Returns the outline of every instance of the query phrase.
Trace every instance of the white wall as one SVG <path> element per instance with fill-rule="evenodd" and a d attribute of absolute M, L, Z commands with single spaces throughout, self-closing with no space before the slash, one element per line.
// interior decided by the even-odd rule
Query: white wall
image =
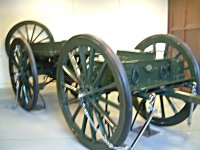
<path fill-rule="evenodd" d="M 143 39 L 153 34 L 162 33 L 167 33 L 167 0 L 0 0 L 0 88 L 10 86 L 10 81 L 8 71 L 8 62 L 4 44 L 6 35 L 9 30 L 12 26 L 20 21 L 27 20 L 35 20 L 41 22 L 49 28 L 53 35 L 56 41 L 67 39 L 76 34 L 84 33 L 88 33 L 96 35 L 102 38 L 109 46 L 115 50 L 120 49 L 132 49 Z"/>

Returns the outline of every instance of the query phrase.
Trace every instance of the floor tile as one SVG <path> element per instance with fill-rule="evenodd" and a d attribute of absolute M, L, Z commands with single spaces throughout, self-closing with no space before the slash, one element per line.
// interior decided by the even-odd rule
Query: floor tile
<path fill-rule="evenodd" d="M 28 112 L 20 108 L 14 99 L 13 93 L 11 89 L 0 89 L 0 150 L 45 150 L 43 149 L 52 150 L 68 150 L 66 149 L 75 150 L 86 150 L 86 148 L 74 137 L 65 121 L 59 105 L 55 86 L 50 86 L 41 91 L 41 93 L 46 103 L 46 108 L 39 110 L 35 110 Z M 199 150 L 200 144 L 199 140 L 200 136 L 200 107 L 198 106 L 194 112 L 192 126 L 188 127 L 186 121 L 178 125 L 171 127 L 167 127 L 163 128 L 151 125 L 151 128 L 160 132 L 153 136 L 147 138 L 143 136 L 136 145 L 135 150 L 160 150 L 158 149 L 166 150 Z M 137 135 L 131 131 L 125 143 L 128 145 L 131 145 L 132 141 Z M 135 126 L 141 126 L 144 120 L 140 117 Z M 43 105 L 41 98 L 39 98 L 39 104 Z"/>

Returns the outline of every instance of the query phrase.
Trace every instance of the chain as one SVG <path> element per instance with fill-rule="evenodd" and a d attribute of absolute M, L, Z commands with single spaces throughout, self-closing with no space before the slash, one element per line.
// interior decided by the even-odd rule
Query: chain
<path fill-rule="evenodd" d="M 154 106 L 156 94 L 154 93 L 153 93 L 149 95 L 149 110 L 152 111 L 155 109 Z"/>
<path fill-rule="evenodd" d="M 190 107 L 190 111 L 188 119 L 188 126 L 191 126 L 192 122 L 192 116 L 194 108 L 194 103 L 192 102 Z M 191 90 L 192 95 L 197 95 L 197 89 L 196 91 L 197 85 L 197 83 L 195 82 L 193 82 L 192 91 Z"/>
<path fill-rule="evenodd" d="M 94 123 L 90 115 L 89 114 L 88 109 L 87 111 L 86 106 L 84 102 L 82 100 L 81 104 L 83 109 L 84 109 L 84 113 L 88 120 L 91 126 L 101 138 L 106 145 L 111 149 L 116 150 L 128 150 L 133 148 L 135 146 L 131 146 L 130 149 L 128 146 L 122 147 L 117 147 L 115 146 L 108 140 L 106 135 L 103 135 L 99 133 L 97 128 Z M 150 111 L 154 112 L 152 114 L 153 117 L 153 115 L 156 111 L 158 114 L 158 110 L 155 108 L 154 107 L 155 99 L 156 95 L 157 94 L 153 93 L 149 96 L 149 107 Z M 139 139 L 142 134 L 142 132 L 140 136 L 139 134 L 139 136 L 135 141 L 133 144 L 135 145 Z M 147 125 L 148 125 L 152 117 L 150 119 L 149 117 L 149 119 Z M 79 98 L 82 99 L 82 97 Z M 144 129 L 145 131 L 145 128 Z"/>
<path fill-rule="evenodd" d="M 197 87 L 197 83 L 195 82 L 193 82 L 192 90 L 192 94 L 195 95 L 197 95 L 197 90 L 196 92 Z"/>
<path fill-rule="evenodd" d="M 16 101 L 18 101 L 19 95 L 19 87 L 20 83 L 19 78 L 20 74 L 18 73 L 16 73 L 14 77 L 14 80 L 16 84 Z"/>
<path fill-rule="evenodd" d="M 88 110 L 87 110 L 84 102 L 82 102 L 82 106 L 84 110 L 84 113 L 90 123 L 90 124 L 92 127 L 101 138 L 104 142 L 110 149 L 119 150 L 128 150 L 128 146 L 124 147 L 117 147 L 113 145 L 113 144 L 108 141 L 110 140 L 108 140 L 106 135 L 103 135 L 99 133 L 97 128 L 92 120 L 90 115 L 89 114 Z"/>
<path fill-rule="evenodd" d="M 19 81 L 19 78 L 21 74 L 19 73 L 19 71 L 14 75 L 14 80 L 16 84 L 16 87 L 15 87 L 16 88 L 16 101 L 18 101 L 18 98 L 19 98 L 19 85 L 20 85 L 20 81 Z M 20 52 L 19 51 L 21 47 L 20 45 L 16 45 L 14 51 L 19 54 L 18 55 L 20 55 Z M 19 60 L 18 60 L 19 61 Z M 19 62 L 18 62 L 19 63 Z"/>

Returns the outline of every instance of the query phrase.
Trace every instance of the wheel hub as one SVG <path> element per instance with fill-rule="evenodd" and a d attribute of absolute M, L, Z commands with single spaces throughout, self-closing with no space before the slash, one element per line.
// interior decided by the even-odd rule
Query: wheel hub
<path fill-rule="evenodd" d="M 90 103 L 94 100 L 91 98 L 95 97 L 92 95 L 93 91 L 92 93 L 93 89 L 87 86 L 84 86 L 84 87 L 80 92 L 78 95 L 78 97 L 80 100 L 84 100 L 82 101 L 87 104 L 92 104 Z"/>

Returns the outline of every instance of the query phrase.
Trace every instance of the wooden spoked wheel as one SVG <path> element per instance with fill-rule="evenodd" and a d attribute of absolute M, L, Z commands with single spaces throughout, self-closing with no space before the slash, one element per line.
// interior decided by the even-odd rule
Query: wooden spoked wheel
<path fill-rule="evenodd" d="M 198 62 L 196 58 L 189 47 L 184 43 L 181 41 L 176 37 L 172 35 L 155 35 L 149 37 L 145 39 L 136 46 L 136 49 L 140 49 L 140 50 L 148 52 L 155 53 L 156 55 L 155 59 L 175 59 L 178 61 L 183 61 L 184 65 L 184 78 L 185 80 L 190 79 L 186 84 L 179 85 L 178 87 L 174 85 L 174 89 L 173 86 L 171 88 L 175 90 L 182 91 L 190 93 L 192 92 L 192 88 L 193 82 L 197 82 L 197 86 L 196 91 L 198 95 L 200 92 L 200 74 Z M 183 121 L 189 116 L 191 104 L 183 100 L 168 96 L 167 91 L 165 94 L 165 92 L 161 94 L 158 94 L 156 97 L 155 107 L 159 109 L 161 113 L 153 117 L 151 123 L 161 126 L 168 126 L 175 125 Z M 141 99 L 134 97 L 133 100 L 133 104 L 137 109 L 139 105 L 139 104 L 142 99 Z M 146 110 L 147 104 L 143 106 L 144 107 L 140 110 L 140 114 L 145 118 L 146 118 Z"/>
<path fill-rule="evenodd" d="M 106 43 L 96 37 L 89 35 L 77 35 L 68 40 L 62 50 L 59 59 L 57 71 L 57 90 L 60 104 L 66 120 L 74 134 L 84 145 L 92 149 L 105 149 L 107 148 L 100 135 L 106 137 L 109 142 L 116 146 L 122 144 L 126 138 L 130 129 L 132 114 L 132 106 L 131 94 L 128 81 L 123 67 L 120 61 Z M 87 111 L 88 116 L 83 112 Z M 84 110 L 83 104 L 85 108 Z"/>
<path fill-rule="evenodd" d="M 23 39 L 17 38 L 15 38 L 11 43 L 9 51 L 10 51 L 9 58 L 9 67 L 10 75 L 12 86 L 16 96 L 16 100 L 17 100 L 21 107 L 28 111 L 30 111 L 34 106 L 37 102 L 38 96 L 38 81 L 37 70 L 35 61 L 34 56 L 30 47 L 27 41 Z"/>
<path fill-rule="evenodd" d="M 54 39 L 51 33 L 47 27 L 40 23 L 35 21 L 23 21 L 13 26 L 8 33 L 6 37 L 5 44 L 6 51 L 9 57 L 9 49 L 10 45 L 12 42 L 14 38 L 22 38 L 27 40 L 29 44 L 36 43 L 49 43 L 50 51 L 52 46 Z"/>

